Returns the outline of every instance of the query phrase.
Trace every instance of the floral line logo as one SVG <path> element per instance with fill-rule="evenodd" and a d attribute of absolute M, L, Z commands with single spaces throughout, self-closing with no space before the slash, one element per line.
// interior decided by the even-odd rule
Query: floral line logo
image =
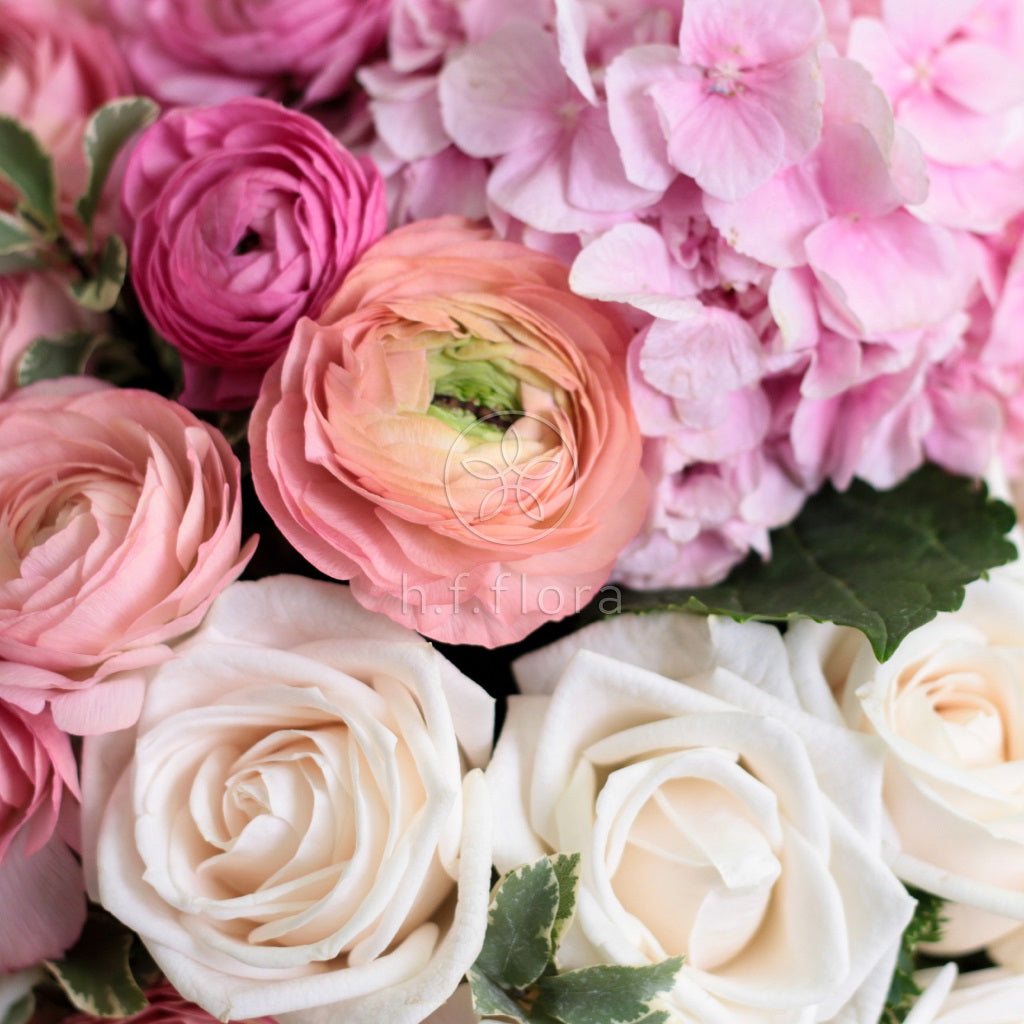
<path fill-rule="evenodd" d="M 571 512 L 578 480 L 578 471 L 574 453 L 554 424 L 540 416 L 520 411 L 505 411 L 480 417 L 461 431 L 449 450 L 444 469 L 444 485 L 449 507 L 462 525 L 474 535 L 489 542 L 512 546 L 533 543 L 554 531 Z M 510 417 L 515 418 L 498 439 L 490 443 L 472 442 L 470 455 L 465 455 L 469 438 L 483 427 L 497 427 L 508 423 Z M 487 529 L 490 523 L 501 529 L 514 524 L 519 517 L 526 533 L 502 537 Z M 471 502 L 458 501 L 458 494 L 467 491 L 466 477 L 482 486 L 471 488 Z M 555 521 L 548 520 L 552 504 L 559 509 Z M 554 482 L 553 493 L 547 494 L 545 483 Z M 555 482 L 560 475 L 566 481 L 560 486 Z"/>

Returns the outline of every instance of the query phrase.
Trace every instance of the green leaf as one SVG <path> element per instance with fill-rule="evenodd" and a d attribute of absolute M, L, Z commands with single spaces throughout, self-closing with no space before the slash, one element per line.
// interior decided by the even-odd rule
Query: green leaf
<path fill-rule="evenodd" d="M 101 252 L 99 265 L 94 276 L 90 279 L 73 284 L 70 289 L 78 302 L 89 309 L 98 312 L 105 312 L 111 309 L 116 303 L 124 284 L 127 268 L 127 251 L 124 241 L 117 235 L 112 234 L 106 238 Z"/>
<path fill-rule="evenodd" d="M 945 919 L 943 913 L 945 901 L 936 895 L 908 886 L 908 891 L 917 901 L 913 917 L 903 932 L 899 954 L 884 1009 L 879 1024 L 902 1024 L 922 991 L 913 974 L 919 965 L 916 961 L 916 946 L 922 942 L 937 942 L 941 940 Z"/>
<path fill-rule="evenodd" d="M 522 866 L 506 874 L 496 886 L 489 911 L 488 925 L 482 949 L 474 965 L 477 970 L 486 974 L 501 987 L 507 989 L 525 989 L 543 973 L 551 958 L 551 938 L 561 900 L 559 881 L 550 859 L 543 858 L 533 864 Z"/>
<path fill-rule="evenodd" d="M 20 219 L 0 210 L 0 255 L 7 255 L 33 248 L 36 244 L 37 239 L 26 227 Z"/>
<path fill-rule="evenodd" d="M 152 100 L 142 97 L 126 97 L 111 101 L 98 109 L 89 120 L 84 137 L 84 147 L 90 173 L 86 190 L 75 205 L 84 226 L 91 227 L 109 172 L 118 153 L 133 134 L 153 122 L 159 114 L 159 108 Z"/>
<path fill-rule="evenodd" d="M 638 967 L 601 965 L 544 977 L 538 984 L 538 1005 L 551 1015 L 568 1024 L 638 1024 L 652 1015 L 651 1003 L 656 997 L 672 988 L 683 963 L 683 957 L 674 957 L 655 965 Z"/>
<path fill-rule="evenodd" d="M 467 975 L 470 985 L 474 1013 L 481 1017 L 497 1017 L 510 1019 L 521 1024 L 529 1024 L 526 1011 L 485 974 L 473 967 L 469 970 Z"/>
<path fill-rule="evenodd" d="M 83 373 L 88 359 L 104 339 L 103 335 L 82 331 L 72 331 L 58 335 L 36 339 L 21 356 L 17 370 L 17 386 L 25 386 L 39 380 L 55 378 Z"/>
<path fill-rule="evenodd" d="M 579 878 L 581 857 L 579 853 L 559 854 L 550 859 L 559 887 L 559 901 L 551 935 L 551 958 L 553 958 L 563 935 L 573 918 L 576 903 Z"/>
<path fill-rule="evenodd" d="M 48 265 L 46 261 L 34 253 L 22 252 L 16 252 L 7 254 L 0 253 L 0 276 L 22 273 L 28 271 L 46 269 Z"/>
<path fill-rule="evenodd" d="M 933 618 L 938 611 L 953 611 L 961 605 L 966 584 L 1016 557 L 1014 545 L 1004 536 L 1014 524 L 1014 513 L 1005 503 L 988 499 L 986 486 L 927 465 L 892 490 L 880 492 L 857 480 L 845 493 L 827 487 L 811 498 L 793 524 L 771 533 L 772 557 L 766 563 L 753 553 L 720 584 L 698 590 L 623 591 L 620 611 L 685 610 L 726 615 L 738 619 L 784 620 L 799 616 L 856 627 L 866 634 L 879 661 L 890 657 L 907 633 Z"/>
<path fill-rule="evenodd" d="M 26 1024 L 33 1016 L 35 1009 L 35 999 L 33 994 L 30 990 L 8 1007 L 0 1020 L 0 1024 Z"/>
<path fill-rule="evenodd" d="M 12 117 L 0 115 L 0 175 L 9 181 L 23 198 L 22 207 L 43 231 L 55 231 L 57 224 L 57 192 L 52 159 L 32 132 Z"/>
<path fill-rule="evenodd" d="M 129 964 L 129 957 L 134 937 L 132 933 L 108 914 L 90 910 L 83 932 L 75 945 L 61 961 L 44 961 L 45 966 L 59 983 L 70 1000 L 80 1011 L 99 1017 L 115 1018 L 131 1016 L 147 1007 L 147 1000 L 133 977 Z"/>

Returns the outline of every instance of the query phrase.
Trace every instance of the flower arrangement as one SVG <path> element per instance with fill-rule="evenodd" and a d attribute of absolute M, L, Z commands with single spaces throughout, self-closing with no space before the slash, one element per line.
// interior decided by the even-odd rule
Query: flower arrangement
<path fill-rule="evenodd" d="M 0 1024 L 251 1021 L 260 1024 L 737 1024 L 994 1024 L 1024 1016 L 1024 643 L 1024 585 L 1012 505 L 1024 476 L 1024 7 L 1016 0 L 526 0 L 512 7 L 487 0 L 0 0 Z"/>

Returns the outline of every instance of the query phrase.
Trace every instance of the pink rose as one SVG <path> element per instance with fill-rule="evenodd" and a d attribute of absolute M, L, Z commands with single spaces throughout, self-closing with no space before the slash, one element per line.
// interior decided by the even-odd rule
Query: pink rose
<path fill-rule="evenodd" d="M 74 330 L 97 330 L 103 321 L 72 300 L 59 278 L 47 273 L 12 276 L 0 276 L 0 397 L 16 388 L 18 363 L 26 350 L 36 339 L 50 337 Z"/>
<path fill-rule="evenodd" d="M 263 372 L 284 349 L 300 316 L 318 314 L 356 258 L 384 232 L 386 215 L 383 182 L 373 165 L 353 158 L 316 120 L 263 99 L 238 99 L 215 107 L 174 110 L 144 132 L 129 159 L 123 186 L 123 205 L 130 223 L 132 280 L 151 323 L 182 353 L 185 375 L 184 404 L 202 408 L 243 407 L 254 400 Z"/>
<path fill-rule="evenodd" d="M 251 420 L 253 474 L 258 493 L 277 525 L 302 554 L 327 574 L 349 580 L 358 601 L 436 639 L 493 646 L 518 640 L 545 621 L 563 618 L 594 598 L 644 514 L 648 488 L 640 469 L 640 437 L 630 408 L 624 365 L 627 331 L 608 309 L 569 291 L 566 269 L 553 258 L 491 235 L 455 217 L 415 223 L 387 235 L 357 264 L 317 323 L 303 320 L 282 360 L 269 371 Z"/>
<path fill-rule="evenodd" d="M 76 940 L 86 917 L 85 885 L 81 867 L 65 841 L 77 832 L 78 791 L 77 768 L 68 735 L 56 727 L 48 711 L 33 714 L 0 699 L 0 922 L 0 975 L 27 967 L 45 958 L 58 958 Z"/>
<path fill-rule="evenodd" d="M 355 67 L 384 40 L 391 0 L 240 0 L 231 4 L 218 0 L 106 0 L 107 11 L 140 89 L 168 105 L 219 102 L 239 96 L 264 95 L 284 99 L 297 94 L 306 106 L 337 96 L 347 87 Z"/>
<path fill-rule="evenodd" d="M 109 100 L 131 93 L 130 77 L 122 59 L 106 29 L 88 22 L 80 13 L 68 5 L 35 0 L 0 0 L 0 114 L 14 117 L 34 132 L 53 156 L 58 175 L 60 209 L 65 216 L 71 216 L 74 203 L 86 187 L 88 169 L 82 146 L 85 124 L 94 110 Z M 6 181 L 0 181 L 0 210 L 12 211 L 17 197 Z"/>
<path fill-rule="evenodd" d="M 68 378 L 25 387 L 0 402 L 0 637 L 0 696 L 36 714 L 49 701 L 58 727 L 81 735 L 123 728 L 136 720 L 144 686 L 138 670 L 169 657 L 167 642 L 196 627 L 213 597 L 241 572 L 251 553 L 252 542 L 240 551 L 241 515 L 238 462 L 222 435 L 177 404 L 148 391 L 118 390 L 85 378 Z"/>

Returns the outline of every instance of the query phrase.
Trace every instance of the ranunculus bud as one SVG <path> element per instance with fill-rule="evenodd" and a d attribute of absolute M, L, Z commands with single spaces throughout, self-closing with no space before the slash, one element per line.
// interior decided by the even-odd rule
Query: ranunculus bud
<path fill-rule="evenodd" d="M 127 165 L 122 194 L 131 240 L 131 278 L 152 325 L 182 354 L 185 376 L 184 404 L 197 408 L 243 408 L 255 398 L 263 372 L 281 353 L 301 316 L 315 316 L 336 291 L 353 261 L 384 232 L 386 216 L 383 181 L 373 165 L 350 154 L 314 119 L 265 99 L 238 99 L 219 106 L 179 109 L 164 116 L 141 136 Z"/>
<path fill-rule="evenodd" d="M 570 292 L 566 269 L 552 257 L 494 237 L 456 217 L 415 223 L 388 234 L 360 260 L 318 322 L 302 321 L 284 357 L 268 373 L 251 421 L 253 474 L 258 493 L 280 529 L 305 557 L 326 573 L 349 580 L 359 602 L 437 639 L 494 646 L 518 640 L 541 624 L 574 613 L 596 596 L 644 513 L 648 489 L 640 468 L 640 440 L 629 402 L 624 365 L 627 330 L 608 308 Z"/>

